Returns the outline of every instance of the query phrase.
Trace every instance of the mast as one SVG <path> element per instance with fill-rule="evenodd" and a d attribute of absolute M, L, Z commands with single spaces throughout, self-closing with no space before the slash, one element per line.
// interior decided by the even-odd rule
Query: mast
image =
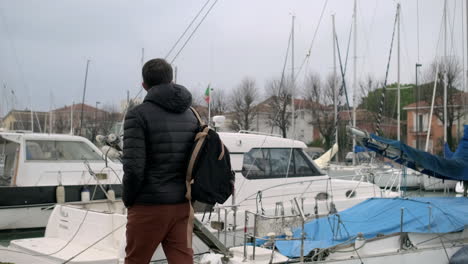
<path fill-rule="evenodd" d="M 34 132 L 34 116 L 32 108 L 32 104 L 31 106 L 30 115 L 31 128 L 31 132 Z"/>
<path fill-rule="evenodd" d="M 83 133 L 82 129 L 83 127 L 83 116 L 84 108 L 85 98 L 87 82 L 88 72 L 90 60 L 88 59 L 87 61 L 85 75 L 84 84 L 82 100 L 81 110 L 80 123 L 80 134 L 82 137 Z"/>
<path fill-rule="evenodd" d="M 70 117 L 70 134 L 73 135 L 74 135 L 73 128 L 73 121 L 74 115 L 73 117 L 74 111 L 74 101 L 72 102 Z"/>
<path fill-rule="evenodd" d="M 210 125 L 211 117 L 211 102 L 213 98 L 212 99 L 211 93 L 212 87 L 211 89 L 211 84 L 209 84 L 208 87 L 208 125 Z"/>
<path fill-rule="evenodd" d="M 338 119 L 337 102 L 338 94 L 336 84 L 336 78 L 337 74 L 336 69 L 336 42 L 335 34 L 336 36 L 335 23 L 335 16 L 333 13 L 332 17 L 333 33 L 332 31 L 333 47 L 333 90 L 334 110 L 334 125 L 338 126 L 337 119 Z M 336 126 L 335 137 L 335 143 L 338 144 L 338 127 L 337 127 Z M 335 155 L 336 159 L 336 162 L 338 162 L 338 156 L 340 155 Z"/>
<path fill-rule="evenodd" d="M 401 7 L 399 2 L 397 5 L 398 31 L 397 40 L 398 38 L 397 53 L 397 66 L 398 64 L 397 71 L 397 140 L 399 141 L 401 140 L 400 135 L 401 131 L 400 126 L 401 115 L 400 110 L 401 104 L 400 83 L 400 9 Z"/>
<path fill-rule="evenodd" d="M 444 143 L 448 142 L 447 141 L 447 84 L 448 86 L 447 81 L 448 81 L 447 76 L 448 65 L 447 64 L 447 1 L 445 0 L 444 3 L 444 92 L 443 96 L 444 126 Z"/>
<path fill-rule="evenodd" d="M 292 121 L 291 138 L 294 139 L 295 137 L 295 119 L 294 117 L 295 113 L 294 94 L 295 79 L 294 66 L 294 28 L 295 16 L 293 13 L 292 17 L 291 46 L 291 62 L 292 66 L 291 71 L 291 99 L 292 113 L 291 117 Z"/>
<path fill-rule="evenodd" d="M 357 0 L 354 0 L 354 48 L 353 54 L 354 54 L 353 76 L 353 110 L 352 114 L 353 122 L 353 127 L 356 127 L 356 90 L 357 82 L 356 84 L 357 76 L 357 53 L 356 55 L 357 49 Z M 356 140 L 354 134 L 353 136 L 353 148 L 352 150 L 354 154 L 356 143 Z M 357 164 L 356 163 L 356 160 L 355 155 L 353 155 L 353 165 Z"/>
<path fill-rule="evenodd" d="M 466 0 L 465 6 L 466 6 L 465 18 L 466 22 L 467 23 L 465 28 L 466 32 L 467 39 L 466 40 L 467 49 L 466 56 L 468 56 L 468 0 Z M 464 110 L 465 114 L 468 114 L 468 103 L 466 100 L 466 95 L 464 98 Z M 466 70 L 466 74 L 465 83 L 466 81 L 465 88 L 464 92 L 468 92 L 468 70 Z M 468 58 L 467 60 L 467 69 L 468 67 Z M 465 58 L 462 59 L 465 60 Z"/>
<path fill-rule="evenodd" d="M 49 116 L 48 114 L 49 118 L 49 134 L 53 133 L 52 132 L 52 92 L 50 92 L 49 97 Z"/>

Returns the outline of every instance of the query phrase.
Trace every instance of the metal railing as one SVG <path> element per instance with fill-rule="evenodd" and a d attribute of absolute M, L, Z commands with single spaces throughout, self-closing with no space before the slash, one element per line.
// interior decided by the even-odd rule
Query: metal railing
<path fill-rule="evenodd" d="M 304 242 L 306 235 L 304 228 L 305 223 L 307 219 L 297 198 L 294 198 L 295 205 L 299 214 L 297 215 L 283 216 L 268 216 L 248 211 L 245 211 L 244 228 L 244 247 L 243 252 L 244 262 L 248 259 L 247 247 L 250 239 L 252 243 L 252 251 L 251 260 L 255 260 L 257 241 L 263 241 L 264 245 L 268 243 L 272 250 L 270 261 L 273 259 L 276 241 L 291 240 L 301 240 L 300 257 L 300 261 L 304 262 Z M 262 223 L 269 226 L 269 233 L 266 234 L 259 231 L 259 228 Z M 291 233 L 292 228 L 296 228 L 300 226 L 301 228 L 301 233 L 300 237 L 294 237 L 292 231 Z M 248 227 L 251 217 L 253 220 L 253 229 L 249 231 Z M 281 235 L 285 235 L 285 238 L 277 238 Z"/>

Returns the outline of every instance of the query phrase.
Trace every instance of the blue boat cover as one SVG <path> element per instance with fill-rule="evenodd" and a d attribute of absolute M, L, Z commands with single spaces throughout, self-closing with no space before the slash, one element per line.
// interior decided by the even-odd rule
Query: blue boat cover
<path fill-rule="evenodd" d="M 317 219 L 305 224 L 306 239 L 304 245 L 304 255 L 317 248 L 328 248 L 340 244 L 348 244 L 353 242 L 360 231 L 367 240 L 381 234 L 386 235 L 400 232 L 402 210 L 403 212 L 403 232 L 428 233 L 444 233 L 462 231 L 468 223 L 468 198 L 464 197 L 420 197 L 416 198 L 371 198 L 353 207 L 339 213 Z M 292 258 L 300 256 L 301 240 L 284 240 L 276 242 L 276 246 L 281 254 Z M 301 238 L 301 227 L 292 231 L 295 238 Z"/>
<path fill-rule="evenodd" d="M 444 147 L 444 154 L 445 158 L 451 158 L 453 155 L 453 153 L 450 148 L 447 142 L 446 144 L 445 142 Z"/>
<path fill-rule="evenodd" d="M 364 146 L 380 154 L 393 160 L 398 163 L 427 175 L 442 179 L 457 180 L 461 180 L 468 181 L 468 125 L 464 125 L 464 135 L 459 144 L 457 149 L 451 157 L 443 158 L 411 147 L 399 141 L 387 139 L 371 134 L 370 138 L 380 143 L 386 144 L 388 147 L 383 150 L 382 147 L 375 144 L 368 138 L 364 138 L 362 142 Z M 387 150 L 390 147 L 399 150 L 400 154 L 396 156 L 391 156 Z"/>
<path fill-rule="evenodd" d="M 361 146 L 356 145 L 354 148 L 354 152 L 356 153 L 365 152 L 371 151 L 371 150 Z"/>

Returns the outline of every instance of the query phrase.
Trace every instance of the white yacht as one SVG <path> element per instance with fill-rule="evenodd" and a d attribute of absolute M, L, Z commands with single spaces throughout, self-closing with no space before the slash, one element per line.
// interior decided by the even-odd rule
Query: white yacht
<path fill-rule="evenodd" d="M 330 178 L 325 172 L 319 169 L 314 162 L 304 151 L 307 147 L 304 142 L 268 135 L 249 133 L 228 133 L 220 132 L 220 137 L 231 153 L 232 168 L 236 172 L 235 195 L 229 199 L 222 205 L 218 206 L 211 218 L 215 222 L 221 221 L 228 228 L 235 229 L 243 226 L 244 215 L 236 212 L 248 211 L 270 215 L 281 215 L 295 213 L 293 198 L 299 199 L 306 214 L 318 216 L 343 210 L 372 197 L 379 197 L 398 196 L 396 192 L 384 192 L 377 185 L 367 182 L 363 179 L 359 181 L 346 180 Z M 225 220 L 225 212 L 229 217 Z M 218 217 L 217 212 L 221 213 Z M 234 217 L 230 217 L 231 213 Z"/>
<path fill-rule="evenodd" d="M 45 227 L 49 216 L 56 202 L 72 202 L 84 199 L 102 199 L 107 197 L 109 192 L 112 196 L 121 196 L 121 185 L 122 165 L 106 159 L 101 151 L 87 139 L 77 136 L 57 134 L 46 134 L 23 132 L 0 132 L 0 230 L 12 229 Z"/>
<path fill-rule="evenodd" d="M 203 206 L 195 216 L 210 234 L 214 233 L 225 246 L 239 245 L 245 241 L 238 237 L 240 230 L 251 229 L 254 223 L 253 219 L 246 220 L 246 215 L 252 212 L 265 216 L 280 216 L 297 214 L 297 207 L 293 204 L 293 200 L 300 201 L 301 208 L 311 219 L 348 208 L 371 197 L 385 196 L 377 185 L 365 182 L 331 179 L 315 166 L 314 161 L 303 152 L 306 146 L 303 142 L 273 136 L 248 133 L 220 133 L 221 138 L 231 153 L 232 166 L 236 173 L 235 195 L 224 204 L 216 206 L 213 213 L 204 213 Z M 52 263 L 62 263 L 72 258 L 74 263 L 115 263 L 123 260 L 125 244 L 125 235 L 126 211 L 121 201 L 102 200 L 85 203 L 76 202 L 56 206 L 49 220 L 44 238 L 23 239 L 11 241 L 9 249 L 37 256 Z M 194 251 L 200 253 L 208 249 L 202 243 L 194 242 Z M 161 259 L 165 257 L 159 249 L 153 259 Z"/>

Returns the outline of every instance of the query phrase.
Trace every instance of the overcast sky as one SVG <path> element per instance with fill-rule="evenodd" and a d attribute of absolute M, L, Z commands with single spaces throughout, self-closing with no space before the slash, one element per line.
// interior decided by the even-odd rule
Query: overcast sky
<path fill-rule="evenodd" d="M 86 0 L 75 1 L 49 0 L 0 0 L 0 82 L 7 86 L 1 90 L 0 115 L 14 103 L 16 108 L 32 107 L 38 110 L 46 110 L 81 101 L 86 62 L 90 58 L 86 103 L 94 105 L 97 100 L 103 105 L 119 105 L 121 100 L 125 99 L 127 89 L 133 97 L 139 90 L 142 48 L 144 48 L 144 59 L 164 57 L 206 0 L 151 0 L 146 1 Z M 254 78 L 262 91 L 267 81 L 280 75 L 291 28 L 291 13 L 295 13 L 295 54 L 296 68 L 302 62 L 311 43 L 325 0 L 219 0 L 198 30 L 174 63 L 178 68 L 178 83 L 183 84 L 199 98 L 209 82 L 216 89 L 232 90 L 245 75 Z M 358 0 L 358 16 L 357 75 L 359 80 L 370 74 L 379 79 L 384 79 L 397 1 L 385 0 Z M 344 57 L 353 11 L 353 0 L 329 0 L 326 7 L 312 50 L 308 67 L 297 77 L 300 84 L 306 72 L 315 71 L 324 77 L 333 70 L 333 55 L 331 14 L 336 14 L 336 29 Z M 443 0 L 419 0 L 419 60 L 426 68 L 436 56 L 444 53 L 440 32 L 443 10 Z M 402 1 L 401 48 L 401 78 L 404 83 L 414 82 L 414 65 L 418 59 L 417 30 L 417 0 Z M 449 27 L 448 41 L 450 54 L 462 58 L 466 42 L 462 43 L 466 25 L 462 18 L 465 8 L 463 0 L 448 0 Z M 396 82 L 396 45 L 389 74 L 389 82 Z M 350 60 L 347 76 L 350 82 L 353 68 Z M 16 100 L 11 99 L 11 89 L 15 92 Z"/>

